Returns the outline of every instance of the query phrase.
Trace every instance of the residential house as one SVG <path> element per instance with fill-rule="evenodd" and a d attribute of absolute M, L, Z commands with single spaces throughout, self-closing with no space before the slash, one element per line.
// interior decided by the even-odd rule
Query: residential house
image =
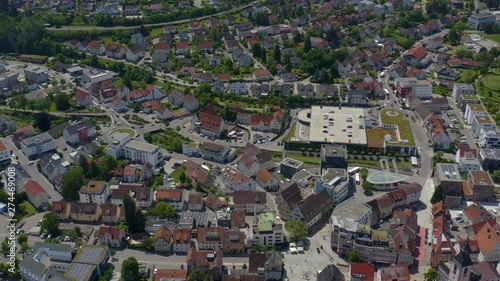
<path fill-rule="evenodd" d="M 122 100 L 119 96 L 115 96 L 112 101 L 110 105 L 112 109 L 118 113 L 128 112 L 128 107 L 126 102 Z"/>
<path fill-rule="evenodd" d="M 448 150 L 450 147 L 452 141 L 448 135 L 446 130 L 444 126 L 441 122 L 441 119 L 437 115 L 433 115 L 424 122 L 424 126 L 430 138 L 435 146 L 440 149 Z"/>
<path fill-rule="evenodd" d="M 193 211 L 201 211 L 203 208 L 203 196 L 201 193 L 197 192 L 192 192 L 190 193 L 189 194 L 187 203 L 188 207 L 188 210 Z"/>
<path fill-rule="evenodd" d="M 271 77 L 271 73 L 266 69 L 262 69 L 264 70 L 258 70 L 254 72 L 253 77 L 254 81 L 269 81 Z"/>
<path fill-rule="evenodd" d="M 120 222 L 125 221 L 125 210 L 124 206 L 117 206 L 110 203 L 106 203 L 102 205 L 101 206 L 102 217 L 101 218 L 103 223 L 108 224 L 115 225 Z"/>
<path fill-rule="evenodd" d="M 199 109 L 199 100 L 195 97 L 191 95 L 186 95 L 184 98 L 184 100 L 183 107 L 190 112 L 194 112 Z"/>
<path fill-rule="evenodd" d="M 108 184 L 104 181 L 96 181 L 92 180 L 87 184 L 82 187 L 79 192 L 80 202 L 85 203 L 91 203 L 104 204 L 108 200 L 109 194 Z"/>
<path fill-rule="evenodd" d="M 214 51 L 214 46 L 212 42 L 208 41 L 206 42 L 202 42 L 198 44 L 198 51 L 201 53 L 213 53 Z"/>
<path fill-rule="evenodd" d="M 92 97 L 85 91 L 78 89 L 75 95 L 75 101 L 80 105 L 86 107 L 91 105 L 92 103 Z"/>
<path fill-rule="evenodd" d="M 319 222 L 322 216 L 324 210 L 330 208 L 332 205 L 332 200 L 325 189 L 317 194 L 313 194 L 307 197 L 290 212 L 290 219 L 298 219 L 303 221 L 307 229 L 311 229 L 315 224 Z"/>
<path fill-rule="evenodd" d="M 57 154 L 46 154 L 42 156 L 39 162 L 40 163 L 41 171 L 54 186 L 57 191 L 61 191 L 63 174 L 67 172 L 69 167 L 69 163 L 64 163 L 61 157 Z"/>
<path fill-rule="evenodd" d="M 188 275 L 196 269 L 199 269 L 208 274 L 214 280 L 221 280 L 222 278 L 223 249 L 218 249 L 214 252 L 215 251 L 201 251 L 190 248 L 187 254 L 186 262 L 187 260 Z"/>
<path fill-rule="evenodd" d="M 137 44 L 129 48 L 126 52 L 126 57 L 127 61 L 133 62 L 137 62 L 138 61 L 144 57 L 144 50 L 142 46 Z"/>
<path fill-rule="evenodd" d="M 88 119 L 84 119 L 80 121 L 73 123 L 69 127 L 65 128 L 63 132 L 63 136 L 67 143 L 71 144 L 69 145 L 83 144 L 88 142 L 95 137 L 96 133 L 95 127 L 92 122 Z"/>
<path fill-rule="evenodd" d="M 97 41 L 91 41 L 88 46 L 87 50 L 90 54 L 97 55 L 104 55 L 106 52 L 106 47 L 103 42 Z"/>
<path fill-rule="evenodd" d="M 42 187 L 39 183 L 31 179 L 24 184 L 24 189 L 26 193 L 28 200 L 32 203 L 34 207 L 38 209 L 45 206 L 48 202 L 48 195 L 46 191 Z"/>
<path fill-rule="evenodd" d="M 175 228 L 173 231 L 172 237 L 173 251 L 176 253 L 187 253 L 191 247 L 191 233 L 190 229 L 182 228 Z"/>
<path fill-rule="evenodd" d="M 197 115 L 193 116 L 191 123 L 191 129 L 199 133 L 216 138 L 221 138 L 227 131 L 224 120 L 217 115 L 217 107 L 210 105 L 200 110 Z"/>
<path fill-rule="evenodd" d="M 70 207 L 70 216 L 71 220 L 76 221 L 80 221 L 85 222 L 94 223 L 98 222 L 101 215 L 101 209 L 99 204 L 93 203 L 88 203 L 72 202 L 69 207 Z"/>
<path fill-rule="evenodd" d="M 228 188 L 235 191 L 248 191 L 255 190 L 255 182 L 253 179 L 248 177 L 244 174 L 231 166 L 226 166 L 226 168 L 222 170 L 221 178 L 221 182 Z"/>
<path fill-rule="evenodd" d="M 184 42 L 177 42 L 176 45 L 176 54 L 178 55 L 182 55 L 189 52 L 189 47 L 188 43 Z"/>
<path fill-rule="evenodd" d="M 248 273 L 252 275 L 263 275 L 265 280 L 282 280 L 283 261 L 280 253 L 274 250 L 264 253 L 251 253 L 249 256 L 249 264 Z"/>
<path fill-rule="evenodd" d="M 106 55 L 111 58 L 116 59 L 121 59 L 125 57 L 126 52 L 125 48 L 121 45 L 117 44 L 108 44 L 108 45 L 106 48 Z"/>
<path fill-rule="evenodd" d="M 203 186 L 201 187 L 207 188 L 211 187 L 213 184 L 213 179 L 208 171 L 203 168 L 199 165 L 191 161 L 187 161 L 182 165 L 186 168 L 185 175 L 190 178 L 193 182 L 194 183 L 198 183 L 198 182 Z"/>
<path fill-rule="evenodd" d="M 492 179 L 489 173 L 484 171 L 476 170 L 472 170 L 468 172 L 468 176 L 467 180 L 463 184 L 463 190 L 464 196 L 467 200 L 482 201 L 486 201 L 494 199 L 494 184 Z"/>
<path fill-rule="evenodd" d="M 163 225 L 155 232 L 154 238 L 153 236 L 154 244 L 154 248 L 155 252 L 168 252 L 172 250 L 173 234 L 172 232 L 167 226 Z"/>
<path fill-rule="evenodd" d="M 257 214 L 263 211 L 267 207 L 266 205 L 267 201 L 265 192 L 253 191 L 235 191 L 233 194 L 233 199 L 234 209 L 237 211 L 243 211 L 247 213 Z"/>
<path fill-rule="evenodd" d="M 116 227 L 100 226 L 99 230 L 97 238 L 98 238 L 98 242 L 100 245 L 107 246 L 113 248 L 121 248 L 126 242 L 126 237 L 125 230 L 121 228 Z"/>
<path fill-rule="evenodd" d="M 268 170 L 264 168 L 261 168 L 257 171 L 256 176 L 256 180 L 259 185 L 263 188 L 268 191 L 276 190 L 279 186 L 279 181 Z"/>
<path fill-rule="evenodd" d="M 237 254 L 241 254 L 245 253 L 245 234 L 242 232 L 238 230 L 224 230 L 224 238 L 223 251 L 224 253 Z"/>
<path fill-rule="evenodd" d="M 233 160 L 236 155 L 234 151 L 228 146 L 211 142 L 203 142 L 200 147 L 200 153 L 203 159 L 217 162 L 222 163 L 227 163 Z"/>

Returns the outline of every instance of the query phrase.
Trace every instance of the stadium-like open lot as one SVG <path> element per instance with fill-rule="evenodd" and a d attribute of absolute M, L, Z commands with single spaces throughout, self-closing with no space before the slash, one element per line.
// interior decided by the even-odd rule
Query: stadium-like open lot
<path fill-rule="evenodd" d="M 301 111 L 299 114 L 299 120 L 304 123 L 310 126 L 309 135 L 309 141 L 314 142 L 323 142 L 348 143 L 367 144 L 367 139 L 365 129 L 365 121 L 364 110 L 360 108 L 320 106 L 312 106 L 310 110 Z"/>

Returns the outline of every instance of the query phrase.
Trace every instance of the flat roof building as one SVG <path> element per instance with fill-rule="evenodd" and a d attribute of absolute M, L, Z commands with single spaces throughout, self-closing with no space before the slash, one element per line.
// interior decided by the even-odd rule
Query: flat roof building
<path fill-rule="evenodd" d="M 48 152 L 53 151 L 57 149 L 57 144 L 53 137 L 48 134 L 49 133 L 44 132 L 29 138 L 23 139 L 21 142 L 21 148 L 26 157 L 30 159 L 34 159 L 40 157 L 44 154 Z"/>
<path fill-rule="evenodd" d="M 480 149 L 479 152 L 478 157 L 482 167 L 486 171 L 492 172 L 496 170 L 500 169 L 500 149 Z"/>
<path fill-rule="evenodd" d="M 347 169 L 348 164 L 347 149 L 345 145 L 325 145 L 325 144 L 321 146 L 321 158 L 322 169 L 329 168 L 336 168 Z"/>
<path fill-rule="evenodd" d="M 280 164 L 280 170 L 283 175 L 289 178 L 291 178 L 299 171 L 303 169 L 303 162 L 290 158 L 284 158 Z"/>
<path fill-rule="evenodd" d="M 337 205 L 333 211 L 331 217 L 331 222 L 333 218 L 341 218 L 365 225 L 370 225 L 372 217 L 372 209 L 369 205 L 354 197 L 352 197 L 347 200 Z"/>
<path fill-rule="evenodd" d="M 445 196 L 451 195 L 452 196 L 461 196 L 462 192 L 462 183 L 463 181 L 460 174 L 459 168 L 457 164 L 437 163 L 435 168 L 434 179 L 435 186 L 439 185 L 443 185 L 443 192 Z"/>

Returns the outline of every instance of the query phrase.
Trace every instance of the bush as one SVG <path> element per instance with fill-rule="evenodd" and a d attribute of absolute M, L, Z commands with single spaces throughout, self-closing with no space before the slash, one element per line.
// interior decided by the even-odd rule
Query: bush
<path fill-rule="evenodd" d="M 369 172 L 368 169 L 364 168 L 363 167 L 360 171 L 361 176 L 364 181 L 367 177 Z"/>

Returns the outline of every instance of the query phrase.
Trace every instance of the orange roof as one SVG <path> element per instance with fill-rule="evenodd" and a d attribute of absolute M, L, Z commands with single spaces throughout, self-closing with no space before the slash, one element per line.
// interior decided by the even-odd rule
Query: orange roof
<path fill-rule="evenodd" d="M 171 240 L 170 239 L 172 235 L 172 232 L 167 226 L 163 225 L 155 232 L 154 239 L 155 241 L 160 238 L 163 238 L 167 240 Z"/>
<path fill-rule="evenodd" d="M 16 129 L 16 133 L 31 131 L 34 131 L 34 129 L 33 125 L 29 124 L 31 125 L 25 125 L 27 126 L 21 127 Z"/>
<path fill-rule="evenodd" d="M 418 46 L 409 50 L 404 56 L 408 56 L 415 57 L 415 58 L 420 60 L 426 56 L 427 52 L 427 51 L 425 48 Z"/>
<path fill-rule="evenodd" d="M 190 242 L 190 236 L 191 232 L 190 229 L 174 229 L 173 232 L 173 238 L 174 244 L 189 244 Z"/>
<path fill-rule="evenodd" d="M 265 69 L 260 69 L 262 70 L 257 70 L 254 72 L 255 76 L 263 76 L 268 75 L 268 77 L 271 73 L 270 74 L 269 70 Z"/>
<path fill-rule="evenodd" d="M 179 42 L 177 43 L 176 44 L 176 49 L 183 49 L 188 48 L 189 44 L 188 46 L 188 43 L 184 42 Z"/>
<path fill-rule="evenodd" d="M 197 241 L 200 242 L 220 242 L 224 241 L 224 230 L 223 228 L 215 227 L 199 227 L 198 230 L 197 237 Z"/>
<path fill-rule="evenodd" d="M 29 194 L 33 199 L 41 193 L 46 193 L 46 192 L 41 186 L 38 182 L 35 181 L 30 179 L 24 185 L 25 190 L 27 194 Z"/>
<path fill-rule="evenodd" d="M 476 235 L 476 237 L 475 237 L 478 242 L 479 247 L 481 251 L 484 255 L 488 254 L 495 246 L 500 245 L 500 237 L 497 231 L 489 224 L 484 224 L 483 226 Z"/>
<path fill-rule="evenodd" d="M 204 49 L 213 48 L 213 43 L 209 41 L 207 42 L 202 42 L 198 44 L 198 48 L 200 49 Z"/>
<path fill-rule="evenodd" d="M 3 142 L 3 141 L 0 140 L 0 151 L 4 151 L 8 149 L 7 148 Z"/>
<path fill-rule="evenodd" d="M 134 176 L 136 172 L 136 168 L 133 166 L 126 166 L 124 169 L 123 175 L 126 176 Z"/>
<path fill-rule="evenodd" d="M 158 43 L 160 44 L 155 44 L 154 47 L 156 50 L 170 50 L 170 45 L 166 43 Z"/>
<path fill-rule="evenodd" d="M 426 125 L 427 129 L 431 135 L 431 136 L 433 139 L 441 135 L 442 134 L 446 134 L 446 130 L 441 122 L 441 120 L 436 116 L 438 115 L 433 115 L 427 119 Z"/>
<path fill-rule="evenodd" d="M 262 183 L 266 183 L 274 176 L 268 170 L 264 168 L 260 168 L 256 174 L 256 178 Z"/>
<path fill-rule="evenodd" d="M 217 133 L 219 133 L 220 125 L 224 122 L 222 118 L 216 115 L 208 114 L 204 112 L 199 112 L 198 117 L 200 124 L 201 122 L 200 127 L 205 130 Z"/>
<path fill-rule="evenodd" d="M 179 189 L 158 189 L 156 193 L 156 200 L 166 200 L 170 199 L 171 200 L 178 201 L 182 200 L 182 197 L 183 191 Z"/>
<path fill-rule="evenodd" d="M 76 94 L 76 98 L 81 99 L 81 100 L 85 99 L 90 95 L 86 92 L 81 90 L 78 90 Z"/>
<path fill-rule="evenodd" d="M 98 236 L 100 237 L 105 235 L 108 234 L 112 237 L 113 240 L 117 240 L 120 239 L 120 236 L 122 229 L 115 227 L 100 226 L 99 232 Z"/>
<path fill-rule="evenodd" d="M 375 266 L 374 264 L 362 263 L 351 263 L 349 271 L 349 275 L 351 276 L 355 276 L 357 281 L 358 280 L 367 281 L 372 281 L 374 280 L 375 272 Z M 361 276 L 361 275 L 365 276 L 362 279 L 356 276 Z"/>

